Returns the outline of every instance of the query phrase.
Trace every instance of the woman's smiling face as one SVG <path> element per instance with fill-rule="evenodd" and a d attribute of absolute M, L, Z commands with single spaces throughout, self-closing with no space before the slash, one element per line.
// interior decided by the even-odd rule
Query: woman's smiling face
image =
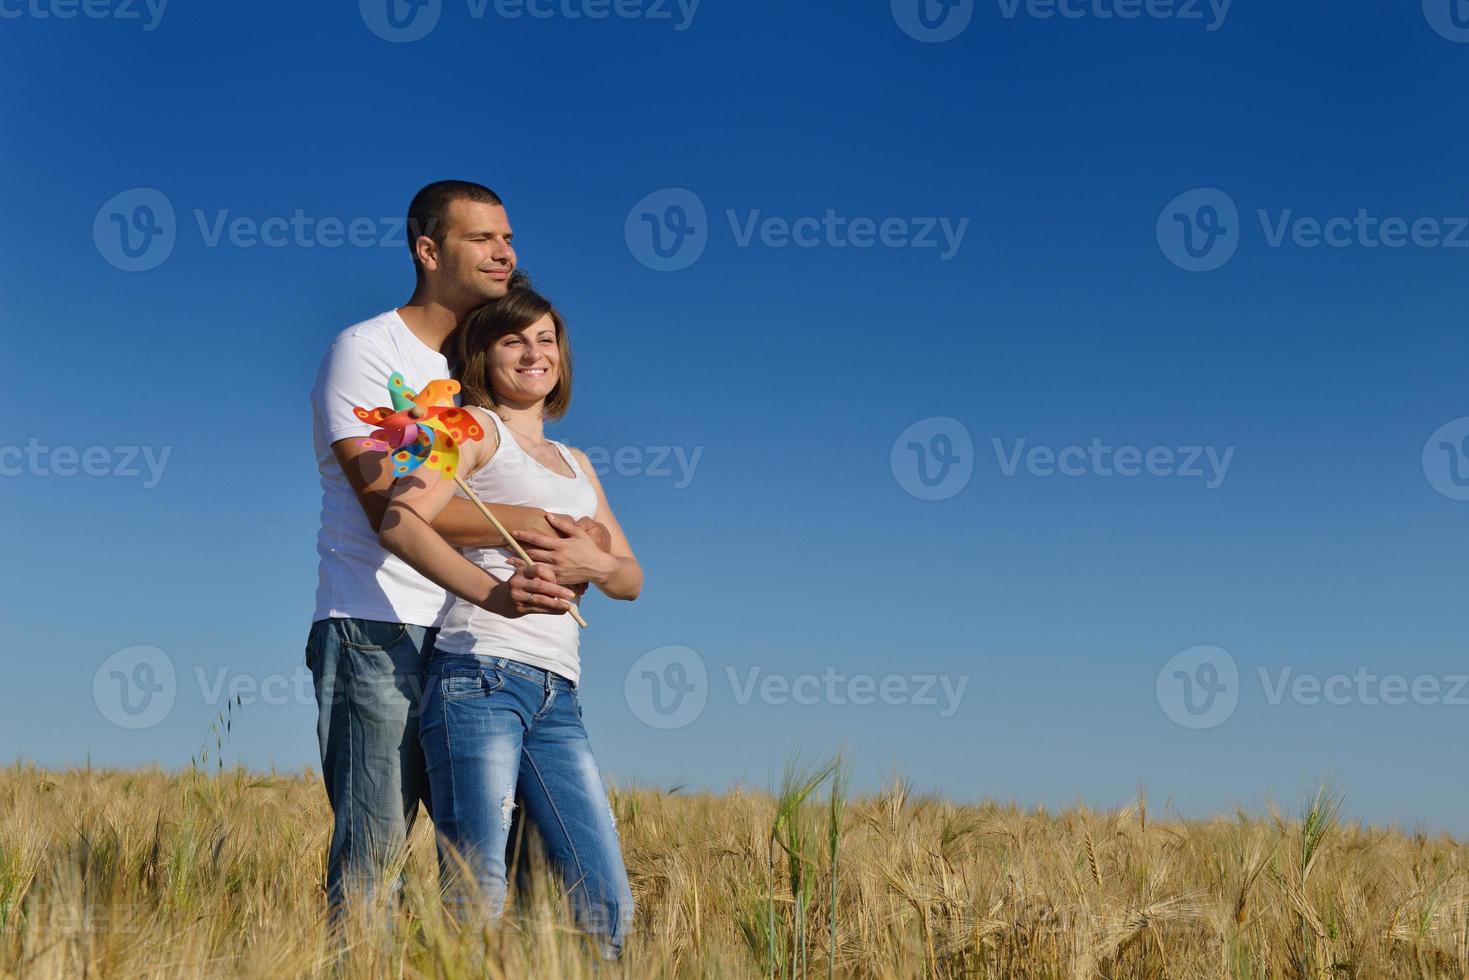
<path fill-rule="evenodd" d="M 497 401 L 527 406 L 545 398 L 560 381 L 560 352 L 555 324 L 548 313 L 521 331 L 504 335 L 495 342 L 492 351 L 491 381 Z"/>

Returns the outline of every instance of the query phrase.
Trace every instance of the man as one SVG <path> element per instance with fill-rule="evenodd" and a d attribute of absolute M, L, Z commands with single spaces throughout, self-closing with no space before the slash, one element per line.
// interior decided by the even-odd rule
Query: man
<path fill-rule="evenodd" d="M 378 546 L 378 533 L 393 480 L 386 455 L 363 448 L 361 441 L 375 427 L 356 418 L 353 406 L 372 407 L 386 402 L 388 376 L 396 370 L 413 390 L 450 373 L 443 346 L 465 314 L 510 290 L 517 267 L 511 228 L 502 200 L 486 186 L 463 181 L 439 181 L 420 190 L 408 212 L 408 238 L 416 273 L 416 289 L 407 304 L 349 328 L 336 338 L 322 362 L 311 395 L 315 449 L 323 494 L 316 609 L 306 651 L 319 706 L 318 732 L 324 780 L 335 818 L 327 872 L 328 899 L 335 914 L 354 897 L 371 895 L 399 856 L 421 801 L 430 804 L 417 730 L 421 675 L 450 596 Z M 551 599 L 571 598 L 574 592 L 557 584 L 550 568 L 540 565 L 501 584 L 487 598 L 488 608 L 507 616 L 550 611 Z M 452 544 L 473 548 L 506 543 L 468 500 L 457 498 L 434 525 Z M 547 515 L 536 508 L 490 505 L 511 532 L 547 529 Z M 606 530 L 587 520 L 581 528 L 603 543 Z"/>

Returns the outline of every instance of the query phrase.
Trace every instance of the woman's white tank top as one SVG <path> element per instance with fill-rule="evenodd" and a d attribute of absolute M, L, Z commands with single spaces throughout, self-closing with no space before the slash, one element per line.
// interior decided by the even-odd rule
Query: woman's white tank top
<path fill-rule="evenodd" d="M 513 619 L 494 614 L 456 596 L 435 643 L 435 649 L 450 653 L 511 659 L 579 681 L 579 628 L 569 615 L 534 614 Z M 499 432 L 499 445 L 493 456 L 466 481 L 485 503 L 536 507 L 576 519 L 595 516 L 598 501 L 596 491 L 574 456 L 560 443 L 552 442 L 573 472 L 572 478 L 560 475 L 525 453 L 498 415 L 484 410 L 475 414 L 489 417 Z M 464 556 L 503 581 L 515 571 L 507 559 L 515 554 L 510 548 L 463 549 Z"/>

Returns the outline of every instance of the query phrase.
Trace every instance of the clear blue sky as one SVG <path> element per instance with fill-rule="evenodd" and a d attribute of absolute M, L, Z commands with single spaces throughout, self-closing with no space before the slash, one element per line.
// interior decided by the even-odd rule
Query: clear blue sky
<path fill-rule="evenodd" d="M 604 771 L 621 782 L 764 785 L 790 746 L 850 747 L 863 790 L 895 771 L 955 798 L 1120 805 L 1140 783 L 1187 815 L 1295 799 L 1309 780 L 1334 773 L 1356 817 L 1469 831 L 1469 691 L 1453 691 L 1469 664 L 1462 613 L 1469 510 L 1430 435 L 1469 412 L 1465 247 L 1369 247 L 1382 219 L 1427 220 L 1463 245 L 1469 136 L 1461 106 L 1469 54 L 1446 7 L 1235 2 L 1227 11 L 1154 3 L 1129 20 L 1088 2 L 1068 18 L 1007 0 L 927 10 L 933 42 L 907 1 L 668 5 L 538 0 L 535 9 L 453 0 L 422 8 L 424 38 L 397 42 L 381 2 L 237 6 L 185 2 L 59 20 L 60 0 L 4 0 L 0 22 L 0 167 L 4 427 L 1 454 L 7 683 L 0 686 L 2 755 L 47 764 L 184 765 L 204 742 L 219 680 L 277 687 L 237 716 L 225 758 L 292 769 L 315 761 L 314 706 L 279 687 L 300 668 L 314 590 L 317 507 L 306 391 L 332 335 L 407 298 L 412 274 L 402 245 L 376 245 L 422 183 L 451 175 L 484 181 L 506 197 L 523 264 L 567 312 L 580 373 L 571 415 L 554 435 L 577 446 L 629 450 L 604 482 L 649 575 L 637 604 L 589 599 L 583 651 L 586 716 Z M 1076 477 L 1008 461 L 1019 439 L 1032 447 L 1233 448 L 1222 478 L 1101 476 L 1088 455 L 1067 454 Z M 1227 650 L 1239 672 L 1235 710 L 1212 728 L 1177 725 L 1163 705 L 1175 654 L 1203 644 Z M 676 730 L 645 725 L 638 702 L 649 650 L 690 647 L 706 669 L 703 712 Z M 139 644 L 162 650 L 175 670 L 171 709 L 150 728 L 120 728 L 106 659 Z M 1437 679 L 1442 693 L 1392 705 L 1355 687 L 1342 705 L 1270 692 L 1287 677 L 1369 674 Z M 849 703 L 857 675 L 968 678 L 959 705 Z M 928 453 L 956 452 L 962 489 L 938 501 L 916 495 L 906 428 L 938 416 L 913 439 Z M 1231 258 L 1213 271 L 1188 271 L 1177 235 L 1204 232 L 1217 214 Z M 685 268 L 663 272 L 645 237 L 655 225 L 705 247 Z M 802 705 L 758 686 L 830 671 L 847 679 Z M 172 248 L 151 269 L 128 271 L 120 225 Z M 654 474 L 658 446 L 702 453 L 690 480 Z M 1340 217 L 1338 246 L 1304 247 L 1312 227 L 1279 222 Z M 956 249 L 911 246 L 939 218 L 964 231 Z M 147 446 L 162 472 L 128 477 L 124 446 Z M 322 219 L 350 223 L 375 244 L 333 246 Z M 65 446 L 109 475 L 66 477 Z M 779 224 L 832 216 L 783 248 Z M 852 220 L 869 219 L 868 248 L 851 244 Z M 1190 682 L 1227 684 L 1189 662 Z"/>

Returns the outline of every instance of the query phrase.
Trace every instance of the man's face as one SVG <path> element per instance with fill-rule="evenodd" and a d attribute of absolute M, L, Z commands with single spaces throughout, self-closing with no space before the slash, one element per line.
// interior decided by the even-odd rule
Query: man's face
<path fill-rule="evenodd" d="M 452 202 L 449 208 L 441 246 L 437 250 L 436 268 L 426 266 L 427 274 L 437 280 L 440 292 L 473 305 L 504 296 L 507 292 L 509 279 L 516 266 L 516 255 L 511 243 L 513 235 L 504 206 L 461 199 Z"/>

